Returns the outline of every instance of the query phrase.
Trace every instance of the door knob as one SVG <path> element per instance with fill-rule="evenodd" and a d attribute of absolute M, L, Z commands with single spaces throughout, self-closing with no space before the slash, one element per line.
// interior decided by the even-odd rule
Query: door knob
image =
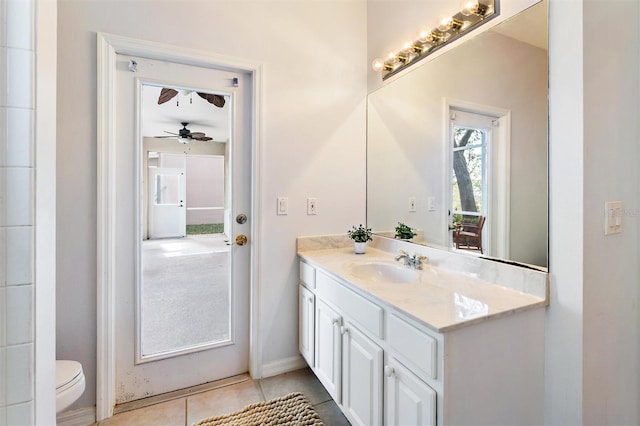
<path fill-rule="evenodd" d="M 248 241 L 248 239 L 246 235 L 241 234 L 236 237 L 235 242 L 237 245 L 241 246 L 245 245 Z"/>

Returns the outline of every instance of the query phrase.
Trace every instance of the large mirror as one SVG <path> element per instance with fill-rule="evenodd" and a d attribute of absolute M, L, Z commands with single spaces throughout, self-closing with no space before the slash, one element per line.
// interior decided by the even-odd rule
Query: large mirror
<path fill-rule="evenodd" d="M 367 114 L 367 223 L 377 235 L 394 238 L 399 223 L 406 224 L 416 232 L 411 242 L 543 267 L 548 264 L 548 173 L 547 160 L 548 94 L 547 5 L 545 0 L 470 39 L 369 94 Z"/>

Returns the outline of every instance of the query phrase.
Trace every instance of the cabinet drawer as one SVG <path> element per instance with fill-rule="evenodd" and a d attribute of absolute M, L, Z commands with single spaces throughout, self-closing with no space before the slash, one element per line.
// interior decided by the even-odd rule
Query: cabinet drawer
<path fill-rule="evenodd" d="M 317 295 L 335 306 L 365 329 L 370 332 L 376 337 L 383 338 L 383 309 L 363 297 L 348 289 L 321 271 L 317 271 L 316 280 Z"/>
<path fill-rule="evenodd" d="M 300 261 L 299 273 L 300 275 L 300 281 L 306 285 L 309 289 L 315 289 L 316 285 L 316 273 L 315 268 L 304 262 Z"/>
<path fill-rule="evenodd" d="M 388 318 L 388 341 L 399 359 L 409 364 L 430 378 L 437 379 L 437 340 L 395 314 L 391 313 Z"/>

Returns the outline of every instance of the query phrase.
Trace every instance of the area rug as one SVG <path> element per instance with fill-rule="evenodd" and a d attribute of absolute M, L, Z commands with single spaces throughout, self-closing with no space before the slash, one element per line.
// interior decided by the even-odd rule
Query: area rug
<path fill-rule="evenodd" d="M 207 418 L 194 423 L 194 426 L 284 426 L 322 426 L 324 425 L 315 409 L 311 406 L 306 397 L 302 393 L 296 392 L 282 397 L 263 402 L 254 403 L 240 410 L 224 415 L 216 416 Z"/>

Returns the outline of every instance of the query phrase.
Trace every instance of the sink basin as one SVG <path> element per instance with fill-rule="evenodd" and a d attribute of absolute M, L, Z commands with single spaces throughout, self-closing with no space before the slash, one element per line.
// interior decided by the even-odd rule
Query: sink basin
<path fill-rule="evenodd" d="M 394 283 L 412 283 L 418 281 L 418 274 L 416 270 L 409 269 L 404 266 L 384 263 L 364 263 L 352 266 L 352 273 L 359 278 L 380 281 L 384 281 Z"/>

